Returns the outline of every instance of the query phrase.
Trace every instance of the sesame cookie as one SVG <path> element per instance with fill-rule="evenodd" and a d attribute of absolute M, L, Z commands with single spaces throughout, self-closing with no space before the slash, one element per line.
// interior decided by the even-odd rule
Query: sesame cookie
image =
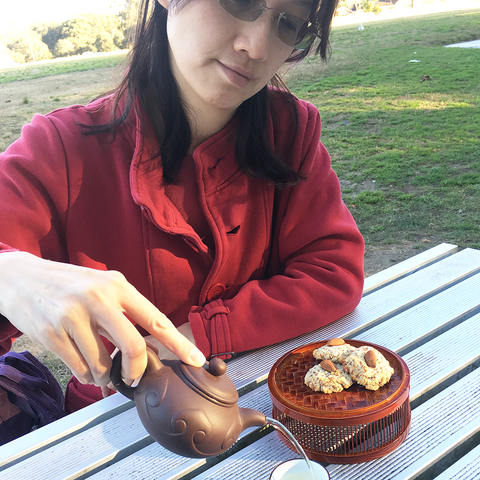
<path fill-rule="evenodd" d="M 349 355 L 345 360 L 343 365 L 346 372 L 350 374 L 352 379 L 369 390 L 377 390 L 388 382 L 395 371 L 390 365 L 387 359 L 377 350 L 369 346 L 361 346 Z"/>
<path fill-rule="evenodd" d="M 353 383 L 353 381 L 349 374 L 345 372 L 343 366 L 340 364 L 334 364 L 335 371 L 328 371 L 323 368 L 321 364 L 317 364 L 310 369 L 305 376 L 304 383 L 310 388 L 315 391 L 320 391 L 327 394 L 335 392 L 340 392 L 345 388 L 349 388 Z"/>
<path fill-rule="evenodd" d="M 336 363 L 343 363 L 348 356 L 357 349 L 350 344 L 344 343 L 340 345 L 335 345 L 329 346 L 328 344 L 314 350 L 313 355 L 316 359 L 321 360 L 330 360 Z"/>

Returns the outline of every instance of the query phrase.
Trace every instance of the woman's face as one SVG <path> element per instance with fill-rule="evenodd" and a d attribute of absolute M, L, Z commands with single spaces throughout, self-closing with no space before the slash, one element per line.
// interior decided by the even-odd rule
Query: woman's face
<path fill-rule="evenodd" d="M 182 100 L 204 118 L 209 115 L 231 115 L 241 103 L 255 94 L 268 83 L 292 52 L 293 48 L 278 38 L 275 27 L 274 18 L 278 13 L 274 10 L 266 10 L 257 20 L 250 22 L 239 20 L 223 9 L 216 0 L 192 0 L 178 8 L 170 5 L 167 26 L 167 32 L 169 41 L 171 69 L 179 88 Z M 266 6 L 306 18 L 310 12 L 305 2 L 298 0 L 266 0 Z M 168 6 L 168 0 L 158 0 L 164 6 Z"/>

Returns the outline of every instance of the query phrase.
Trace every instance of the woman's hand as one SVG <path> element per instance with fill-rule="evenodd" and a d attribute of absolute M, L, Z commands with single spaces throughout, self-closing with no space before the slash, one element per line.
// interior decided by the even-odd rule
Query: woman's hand
<path fill-rule="evenodd" d="M 117 272 L 103 271 L 45 260 L 24 252 L 6 252 L 0 254 L 0 312 L 17 328 L 34 341 L 41 344 L 59 357 L 82 383 L 91 383 L 105 387 L 109 382 L 111 359 L 99 335 L 104 336 L 122 351 L 122 376 L 126 379 L 136 379 L 144 372 L 147 362 L 145 341 L 127 317 L 144 328 L 162 345 L 185 362 L 197 366 L 203 365 L 205 358 L 195 345 L 179 332 L 165 315 L 128 283 L 123 275 Z"/>
<path fill-rule="evenodd" d="M 152 347 L 156 352 L 160 359 L 175 360 L 179 358 L 173 351 L 167 348 L 157 339 L 153 335 L 150 335 L 143 338 L 151 349 Z M 195 344 L 195 342 L 191 328 L 190 324 L 187 321 L 187 323 L 180 325 L 177 329 L 180 333 L 192 343 Z"/>

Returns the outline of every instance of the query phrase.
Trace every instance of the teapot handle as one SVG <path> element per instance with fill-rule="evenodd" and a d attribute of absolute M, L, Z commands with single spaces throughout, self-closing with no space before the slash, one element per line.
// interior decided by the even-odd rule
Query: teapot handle
<path fill-rule="evenodd" d="M 134 400 L 134 396 L 136 388 L 125 384 L 121 375 L 122 353 L 119 349 L 113 358 L 112 363 L 112 367 L 110 373 L 110 378 L 115 388 L 121 393 L 129 399 Z M 146 372 L 157 371 L 162 367 L 162 363 L 154 350 L 147 345 L 147 350 L 146 348 L 148 362 L 146 368 Z"/>
<path fill-rule="evenodd" d="M 134 400 L 134 394 L 137 387 L 132 387 L 126 384 L 123 380 L 121 375 L 122 353 L 120 349 L 114 356 L 112 361 L 112 365 L 110 373 L 110 378 L 115 388 L 121 393 L 129 399 Z"/>

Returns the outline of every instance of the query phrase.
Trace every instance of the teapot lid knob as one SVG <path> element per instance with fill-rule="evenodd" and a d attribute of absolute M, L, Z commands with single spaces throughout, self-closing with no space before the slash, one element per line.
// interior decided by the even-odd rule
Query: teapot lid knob
<path fill-rule="evenodd" d="M 213 375 L 218 377 L 226 373 L 227 367 L 226 363 L 221 359 L 217 357 L 213 357 L 209 362 L 209 364 L 208 371 Z"/>

